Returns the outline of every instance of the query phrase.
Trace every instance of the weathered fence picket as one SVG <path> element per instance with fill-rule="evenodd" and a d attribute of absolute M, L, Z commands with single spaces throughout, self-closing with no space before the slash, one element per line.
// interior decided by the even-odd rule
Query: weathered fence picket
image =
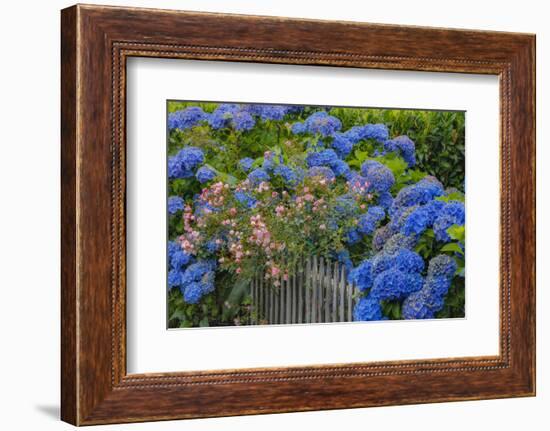
<path fill-rule="evenodd" d="M 343 322 L 352 320 L 354 300 L 354 287 L 347 282 L 347 276 L 345 267 L 339 263 L 314 256 L 299 263 L 296 269 L 287 277 L 281 275 L 274 279 L 266 280 L 259 274 L 250 284 L 251 312 L 250 324 L 278 324 Z"/>

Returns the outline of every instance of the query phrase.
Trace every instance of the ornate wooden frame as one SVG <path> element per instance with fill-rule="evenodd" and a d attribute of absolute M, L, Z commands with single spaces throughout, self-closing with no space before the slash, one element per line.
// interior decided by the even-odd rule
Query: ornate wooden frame
<path fill-rule="evenodd" d="M 360 407 L 535 395 L 535 35 L 261 17 L 79 5 L 62 10 L 61 44 L 62 48 L 62 220 L 62 378 L 61 419 L 76 425 Z M 279 368 L 127 375 L 125 361 L 125 66 L 129 56 L 337 66 L 492 74 L 500 76 L 501 136 L 501 241 L 500 355 L 493 357 L 470 357 L 429 360 Z"/>

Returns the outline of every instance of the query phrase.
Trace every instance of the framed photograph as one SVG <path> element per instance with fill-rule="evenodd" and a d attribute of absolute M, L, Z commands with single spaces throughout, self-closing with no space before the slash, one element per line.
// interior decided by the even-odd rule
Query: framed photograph
<path fill-rule="evenodd" d="M 82 425 L 528 396 L 535 395 L 535 39 L 534 35 L 81 5 L 62 10 L 62 420 Z"/>

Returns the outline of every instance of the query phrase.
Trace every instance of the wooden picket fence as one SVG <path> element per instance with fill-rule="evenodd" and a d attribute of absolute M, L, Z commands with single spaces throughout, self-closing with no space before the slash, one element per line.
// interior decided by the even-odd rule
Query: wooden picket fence
<path fill-rule="evenodd" d="M 272 280 L 268 283 L 261 274 L 255 277 L 250 285 L 252 316 L 249 324 L 278 324 L 343 322 L 352 321 L 352 313 L 354 302 L 354 287 L 347 282 L 347 276 L 345 267 L 339 263 L 330 261 L 320 257 L 310 257 L 291 274 L 285 282 L 281 276 L 278 280 L 281 286 L 275 287 Z"/>

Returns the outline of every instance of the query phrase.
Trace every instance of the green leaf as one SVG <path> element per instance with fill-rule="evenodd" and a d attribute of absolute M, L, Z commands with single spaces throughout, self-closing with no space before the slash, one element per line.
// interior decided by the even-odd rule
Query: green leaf
<path fill-rule="evenodd" d="M 170 315 L 169 320 L 178 319 L 181 321 L 185 320 L 186 318 L 184 309 L 178 308 Z"/>
<path fill-rule="evenodd" d="M 368 156 L 368 152 L 359 150 L 360 149 L 356 149 L 354 153 L 355 157 L 359 163 L 361 163 L 366 160 Z"/>
<path fill-rule="evenodd" d="M 413 170 L 409 172 L 410 176 L 410 180 L 413 182 L 417 182 L 427 176 L 427 173 L 419 170 Z"/>
<path fill-rule="evenodd" d="M 208 317 L 204 317 L 199 323 L 199 326 L 202 327 L 208 327 L 209 325 L 209 321 Z"/>
<path fill-rule="evenodd" d="M 462 193 L 457 191 L 449 194 L 445 196 L 440 196 L 435 199 L 437 200 L 447 202 L 454 201 L 465 202 L 465 195 Z"/>
<path fill-rule="evenodd" d="M 246 278 L 242 278 L 237 280 L 235 284 L 228 295 L 225 302 L 227 307 L 224 307 L 223 316 L 223 320 L 232 319 L 236 315 L 239 310 L 241 301 L 245 295 L 249 291 L 250 280 Z"/>
<path fill-rule="evenodd" d="M 408 166 L 408 164 L 400 157 L 397 157 L 393 158 L 386 158 L 380 161 L 383 163 L 393 172 L 394 176 L 398 177 L 404 173 Z"/>
<path fill-rule="evenodd" d="M 401 308 L 400 304 L 396 302 L 397 303 L 393 303 L 392 308 L 392 317 L 395 319 L 400 319 L 401 317 Z"/>
<path fill-rule="evenodd" d="M 465 239 L 465 226 L 461 226 L 456 224 L 451 226 L 447 229 L 447 232 L 451 238 L 460 242 L 464 243 Z"/>
<path fill-rule="evenodd" d="M 441 249 L 441 251 L 454 252 L 461 254 L 463 254 L 462 248 L 460 247 L 458 243 L 447 243 L 449 244 L 445 244 Z"/>
<path fill-rule="evenodd" d="M 435 238 L 435 235 L 433 229 L 430 228 L 425 231 L 423 235 L 427 236 L 429 238 Z"/>

